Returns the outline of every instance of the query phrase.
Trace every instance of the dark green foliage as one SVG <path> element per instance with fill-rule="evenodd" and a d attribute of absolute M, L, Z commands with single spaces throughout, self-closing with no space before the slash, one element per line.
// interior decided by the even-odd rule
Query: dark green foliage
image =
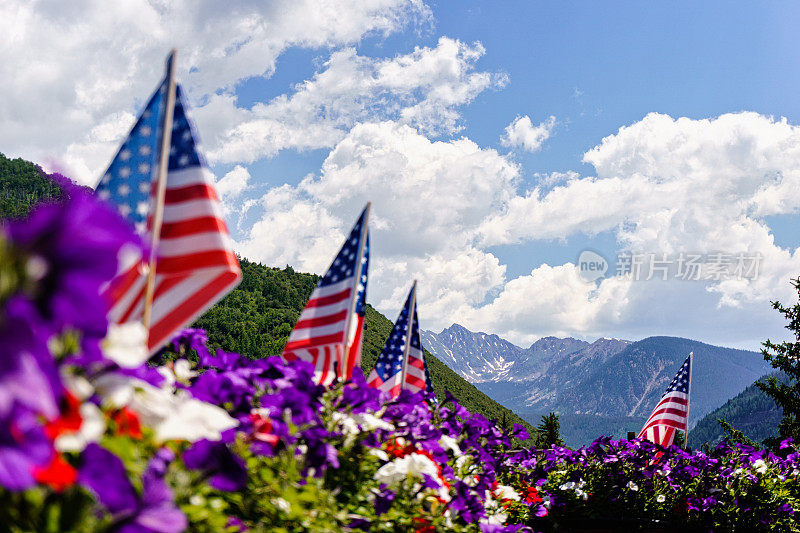
<path fill-rule="evenodd" d="M 758 387 L 772 398 L 783 412 L 779 427 L 779 434 L 781 438 L 792 437 L 796 440 L 800 439 L 800 302 L 790 307 L 784 307 L 780 302 L 774 301 L 772 307 L 781 313 L 788 321 L 786 327 L 795 336 L 795 340 L 776 344 L 768 340 L 764 343 L 762 353 L 764 357 L 774 368 L 783 372 L 788 378 L 784 381 L 780 381 L 775 377 L 771 377 L 764 381 L 757 383 Z M 800 278 L 791 281 L 800 296 Z"/>
<path fill-rule="evenodd" d="M 725 432 L 717 420 L 723 419 L 731 426 L 753 441 L 762 442 L 766 439 L 776 437 L 778 433 L 778 427 L 781 417 L 781 411 L 776 405 L 773 399 L 754 384 L 701 419 L 689 432 L 689 442 L 691 446 L 697 448 L 705 443 L 713 447 L 725 437 Z M 780 380 L 785 380 L 785 375 L 775 372 L 771 377 L 776 377 Z"/>
<path fill-rule="evenodd" d="M 686 441 L 686 437 L 684 432 L 682 431 L 676 431 L 674 436 L 673 445 L 677 446 L 681 448 L 685 448 Z"/>
<path fill-rule="evenodd" d="M 720 426 L 725 433 L 724 440 L 725 440 L 731 443 L 740 443 L 758 448 L 761 446 L 749 438 L 741 431 L 733 427 L 729 422 L 724 419 L 719 419 L 718 422 Z"/>
<path fill-rule="evenodd" d="M 536 446 L 539 448 L 546 448 L 553 445 L 560 446 L 564 445 L 560 433 L 560 424 L 558 415 L 554 412 L 550 413 L 542 416 L 541 423 L 537 426 L 538 434 L 536 440 Z"/>
<path fill-rule="evenodd" d="M 26 215 L 32 205 L 42 200 L 57 197 L 60 193 L 59 187 L 47 177 L 40 167 L 22 159 L 9 159 L 0 153 L 0 218 L 16 218 Z"/>
<path fill-rule="evenodd" d="M 315 275 L 295 272 L 289 265 L 285 269 L 271 268 L 240 258 L 243 275 L 242 283 L 197 320 L 193 326 L 207 330 L 211 347 L 240 353 L 254 358 L 280 354 L 297 319 L 319 278 Z M 437 396 L 443 401 L 447 389 L 470 411 L 482 413 L 489 418 L 500 420 L 505 416 L 509 425 L 515 423 L 522 424 L 533 434 L 532 426 L 475 388 L 437 359 L 426 352 L 426 356 Z M 362 370 L 368 376 L 392 328 L 392 322 L 368 305 L 365 317 L 362 363 Z"/>

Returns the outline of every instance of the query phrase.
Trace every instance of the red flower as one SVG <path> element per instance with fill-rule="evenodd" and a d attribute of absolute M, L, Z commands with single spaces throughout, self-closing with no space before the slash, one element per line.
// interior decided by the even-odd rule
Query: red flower
<path fill-rule="evenodd" d="M 386 452 L 396 458 L 404 457 L 405 456 L 416 451 L 413 445 L 409 444 L 410 445 L 403 446 L 399 445 L 396 439 L 392 439 L 386 443 Z"/>
<path fill-rule="evenodd" d="M 417 533 L 435 533 L 436 529 L 432 526 L 430 520 L 422 517 L 414 517 L 413 522 L 415 523 L 415 527 L 414 531 Z"/>
<path fill-rule="evenodd" d="M 253 424 L 253 433 L 252 438 L 274 446 L 278 443 L 279 439 L 277 435 L 272 434 L 272 423 L 270 418 L 262 416 L 262 415 L 256 412 L 251 412 L 250 419 Z"/>
<path fill-rule="evenodd" d="M 55 454 L 50 462 L 44 467 L 34 467 L 33 472 L 34 479 L 38 482 L 46 485 L 59 492 L 73 485 L 77 478 L 77 471 L 68 463 L 63 458 L 60 454 Z"/>
<path fill-rule="evenodd" d="M 536 487 L 532 486 L 527 483 L 523 481 L 523 490 L 525 494 L 524 502 L 530 505 L 542 502 L 543 500 L 540 495 Z"/>
<path fill-rule="evenodd" d="M 137 413 L 126 406 L 114 411 L 111 416 L 117 427 L 117 435 L 127 435 L 135 439 L 141 439 L 143 436 L 141 429 L 140 421 Z"/>
<path fill-rule="evenodd" d="M 46 423 L 44 427 L 45 434 L 53 441 L 59 436 L 65 433 L 70 433 L 79 431 L 83 421 L 80 411 L 81 401 L 68 391 L 66 391 L 60 406 L 60 415 L 55 419 Z"/>

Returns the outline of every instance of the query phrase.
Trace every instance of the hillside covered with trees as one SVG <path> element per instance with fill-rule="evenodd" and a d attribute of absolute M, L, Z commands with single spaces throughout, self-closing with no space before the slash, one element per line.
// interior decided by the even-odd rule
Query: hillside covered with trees
<path fill-rule="evenodd" d="M 734 428 L 740 431 L 747 437 L 756 442 L 761 442 L 768 438 L 777 436 L 779 423 L 783 412 L 777 407 L 774 400 L 753 384 L 733 398 L 701 419 L 689 432 L 689 445 L 695 447 L 705 443 L 713 446 L 725 438 L 725 433 L 718 420 L 725 420 Z"/>
<path fill-rule="evenodd" d="M 41 200 L 54 197 L 60 193 L 60 189 L 56 183 L 47 178 L 39 166 L 19 158 L 11 160 L 0 153 L 0 218 L 16 218 L 27 213 L 31 206 Z"/>

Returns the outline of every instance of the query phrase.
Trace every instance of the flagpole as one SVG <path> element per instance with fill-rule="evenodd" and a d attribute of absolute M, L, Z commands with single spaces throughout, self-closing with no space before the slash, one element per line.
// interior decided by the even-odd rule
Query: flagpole
<path fill-rule="evenodd" d="M 411 297 L 411 301 L 409 309 L 409 314 L 407 324 L 406 341 L 404 351 L 404 355 L 401 379 L 401 391 L 405 388 L 407 369 L 410 347 L 413 325 L 413 320 L 416 308 L 416 294 L 417 280 L 414 280 L 412 287 Z"/>
<path fill-rule="evenodd" d="M 684 438 L 684 450 L 686 450 L 688 446 L 689 417 L 689 408 L 691 396 L 692 375 L 693 371 L 694 364 L 693 357 L 693 350 L 689 355 L 690 362 L 689 375 L 689 380 L 687 392 L 687 400 L 686 423 L 686 428 Z"/>
<path fill-rule="evenodd" d="M 345 338 L 344 349 L 341 373 L 341 377 L 345 379 L 349 378 L 348 373 L 349 364 L 350 334 L 352 319 L 357 303 L 358 287 L 361 282 L 362 263 L 366 238 L 366 233 L 368 230 L 368 223 L 371 207 L 371 202 L 367 202 L 364 212 L 364 219 L 362 223 L 358 253 L 358 260 L 355 267 L 357 270 L 354 277 L 353 294 L 349 311 L 346 317 L 345 330 Z"/>
<path fill-rule="evenodd" d="M 142 323 L 149 335 L 155 286 L 155 281 L 157 257 L 157 251 L 163 219 L 167 177 L 176 94 L 175 68 L 175 61 L 177 53 L 177 49 L 172 49 L 167 57 L 166 68 L 166 96 L 164 114 L 161 126 L 162 132 L 156 183 L 156 195 L 153 207 L 153 221 L 151 231 L 151 245 Z"/>

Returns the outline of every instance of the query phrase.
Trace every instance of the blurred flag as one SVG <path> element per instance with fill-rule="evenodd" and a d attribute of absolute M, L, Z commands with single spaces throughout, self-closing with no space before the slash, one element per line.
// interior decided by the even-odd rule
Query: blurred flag
<path fill-rule="evenodd" d="M 148 345 L 152 354 L 178 330 L 192 321 L 231 290 L 241 280 L 241 272 L 213 185 L 214 179 L 198 150 L 196 133 L 186 112 L 186 105 L 181 87 L 176 85 L 171 121 L 166 121 L 166 107 L 169 82 L 165 80 L 150 99 L 96 188 L 97 195 L 113 204 L 150 243 L 156 242 L 156 263 Z M 137 254 L 123 259 L 119 274 L 110 284 L 105 293 L 111 305 L 109 319 L 115 323 L 142 321 L 143 315 L 149 258 Z M 162 222 L 157 240 L 153 238 L 158 169 L 164 124 L 170 122 L 171 128 Z"/>
<path fill-rule="evenodd" d="M 433 389 L 428 368 L 421 343 L 417 313 L 416 298 L 416 282 L 412 288 L 414 295 L 413 317 L 412 321 L 406 368 L 406 373 L 403 388 L 415 392 L 426 392 L 433 393 Z"/>
<path fill-rule="evenodd" d="M 414 282 L 404 306 L 382 351 L 377 360 L 374 368 L 367 379 L 369 385 L 389 393 L 395 398 L 403 388 L 415 392 L 425 391 L 433 393 L 433 389 L 421 342 L 416 307 L 416 282 Z"/>
<path fill-rule="evenodd" d="M 348 379 L 352 374 L 353 368 L 360 364 L 366 296 L 369 256 L 368 218 L 370 205 L 367 204 L 327 272 L 318 283 L 289 337 L 282 356 L 288 361 L 299 359 L 311 362 L 315 367 L 316 383 L 329 384 L 337 378 Z"/>
<path fill-rule="evenodd" d="M 686 432 L 688 428 L 688 413 L 691 379 L 691 372 L 693 353 L 690 353 L 647 421 L 638 436 L 665 447 L 669 446 L 673 443 L 676 430 Z"/>

